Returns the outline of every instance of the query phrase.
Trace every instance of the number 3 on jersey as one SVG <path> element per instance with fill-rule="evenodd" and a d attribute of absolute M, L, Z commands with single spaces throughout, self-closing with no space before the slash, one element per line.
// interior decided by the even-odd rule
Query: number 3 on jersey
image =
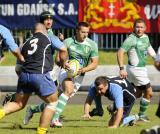
<path fill-rule="evenodd" d="M 28 55 L 30 55 L 34 54 L 37 49 L 37 46 L 38 38 L 34 38 L 36 39 L 32 39 L 30 42 L 31 48 L 34 48 L 32 50 L 28 50 Z"/>

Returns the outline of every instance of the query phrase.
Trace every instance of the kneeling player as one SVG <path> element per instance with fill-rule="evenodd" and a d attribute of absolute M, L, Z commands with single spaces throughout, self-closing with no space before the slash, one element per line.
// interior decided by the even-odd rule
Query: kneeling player
<path fill-rule="evenodd" d="M 129 83 L 126 79 L 123 79 L 119 77 L 114 77 L 110 78 L 105 76 L 101 76 L 97 77 L 93 85 L 90 87 L 89 91 L 84 107 L 84 113 L 83 117 L 86 118 L 91 118 L 91 116 L 89 110 L 91 106 L 91 104 L 93 100 L 98 100 L 96 99 L 101 97 L 99 96 L 104 96 L 113 101 L 113 106 L 111 110 L 110 108 L 110 111 L 112 114 L 110 121 L 109 119 L 108 127 L 111 128 L 117 128 L 120 124 L 120 123 L 124 118 L 128 116 L 134 103 L 136 99 L 135 95 L 136 91 L 136 90 L 133 85 Z M 102 107 L 101 105 L 100 107 Z"/>

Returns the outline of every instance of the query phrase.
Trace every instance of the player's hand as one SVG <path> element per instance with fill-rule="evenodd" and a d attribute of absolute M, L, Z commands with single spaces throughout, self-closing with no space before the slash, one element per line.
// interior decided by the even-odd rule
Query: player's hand
<path fill-rule="evenodd" d="M 127 73 L 125 70 L 120 70 L 119 73 L 121 78 L 126 78 L 128 74 Z"/>
<path fill-rule="evenodd" d="M 85 68 L 80 68 L 77 74 L 79 75 L 85 73 L 85 71 L 86 73 Z"/>
<path fill-rule="evenodd" d="M 62 42 L 64 39 L 64 35 L 61 33 L 60 34 L 59 32 L 58 37 Z"/>
<path fill-rule="evenodd" d="M 117 128 L 119 126 L 113 125 L 112 126 L 108 126 L 108 128 L 114 129 L 112 128 Z"/>
<path fill-rule="evenodd" d="M 66 61 L 65 64 L 65 68 L 66 70 L 70 70 L 69 61 Z"/>
<path fill-rule="evenodd" d="M 82 118 L 87 119 L 91 119 L 91 116 L 88 114 L 84 114 L 82 117 Z"/>

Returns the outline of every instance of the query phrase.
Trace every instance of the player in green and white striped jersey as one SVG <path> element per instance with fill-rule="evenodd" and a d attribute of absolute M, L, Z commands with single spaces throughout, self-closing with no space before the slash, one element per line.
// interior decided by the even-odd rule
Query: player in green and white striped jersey
<path fill-rule="evenodd" d="M 77 27 L 76 30 L 76 35 L 73 37 L 68 38 L 65 40 L 64 41 L 64 45 L 65 43 L 68 52 L 68 56 L 69 60 L 70 60 L 74 59 L 79 61 L 80 67 L 79 71 L 77 76 L 73 78 L 67 78 L 66 70 L 62 69 L 59 76 L 60 76 L 59 81 L 61 90 L 62 88 L 64 92 L 59 96 L 58 103 L 56 107 L 56 111 L 52 121 L 51 126 L 52 127 L 56 126 L 61 127 L 62 125 L 59 121 L 59 117 L 67 103 L 69 98 L 75 94 L 77 92 L 81 85 L 85 73 L 95 69 L 97 67 L 98 63 L 98 47 L 96 43 L 90 39 L 88 37 L 89 31 L 89 27 L 88 23 L 84 22 L 80 22 Z"/>
<path fill-rule="evenodd" d="M 123 43 L 119 50 L 118 49 L 117 58 L 120 69 L 119 73 L 121 77 L 125 78 L 126 77 L 127 77 L 129 81 L 133 83 L 137 88 L 137 97 L 141 97 L 143 94 L 143 96 L 140 102 L 140 108 L 139 113 L 140 119 L 142 119 L 144 121 L 149 121 L 149 120 L 145 114 L 146 111 L 150 102 L 150 100 L 153 94 L 152 92 L 152 88 L 150 84 L 150 81 L 148 77 L 146 66 L 146 60 L 148 53 L 151 57 L 155 58 L 156 54 L 150 43 L 148 36 L 145 33 L 146 27 L 145 23 L 143 19 L 139 18 L 140 19 L 135 20 L 133 28 L 134 29 L 132 35 L 131 33 Z M 126 70 L 124 70 L 124 54 L 127 53 L 128 57 L 128 64 L 126 68 Z"/>

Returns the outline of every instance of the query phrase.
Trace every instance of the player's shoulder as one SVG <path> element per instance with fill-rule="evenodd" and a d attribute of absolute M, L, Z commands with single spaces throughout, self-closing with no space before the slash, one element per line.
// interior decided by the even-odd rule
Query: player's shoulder
<path fill-rule="evenodd" d="M 147 34 L 143 34 L 140 38 L 144 40 L 149 41 L 149 38 Z"/>
<path fill-rule="evenodd" d="M 87 37 L 85 40 L 90 44 L 93 45 L 97 45 L 97 43 L 93 40 Z"/>
<path fill-rule="evenodd" d="M 74 38 L 72 37 L 68 37 L 70 38 L 66 38 L 63 42 L 65 43 L 63 44 L 69 45 L 73 43 L 74 42 Z"/>
<path fill-rule="evenodd" d="M 132 33 L 128 35 L 127 39 L 135 39 L 136 37 L 135 33 Z"/>
<path fill-rule="evenodd" d="M 65 42 L 70 41 L 74 41 L 74 38 L 73 37 L 69 37 L 64 40 Z"/>

